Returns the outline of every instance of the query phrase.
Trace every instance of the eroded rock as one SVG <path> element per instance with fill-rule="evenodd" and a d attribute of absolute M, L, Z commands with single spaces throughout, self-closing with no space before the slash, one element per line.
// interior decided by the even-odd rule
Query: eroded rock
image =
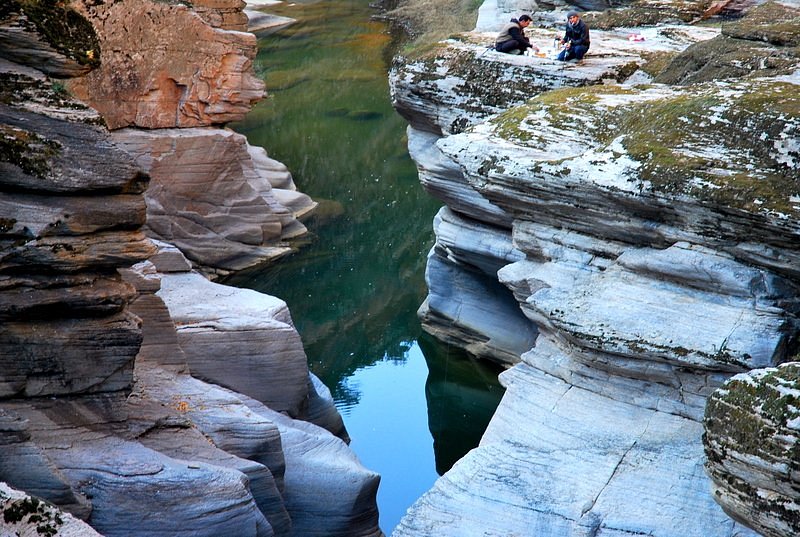
<path fill-rule="evenodd" d="M 800 424 L 800 363 L 790 362 L 774 368 L 761 369 L 735 376 L 711 396 L 706 410 L 704 442 L 707 459 L 706 468 L 712 480 L 714 497 L 730 516 L 768 537 L 780 537 L 800 533 L 800 504 L 797 449 Z"/>
<path fill-rule="evenodd" d="M 124 129 L 113 133 L 114 140 L 134 157 L 153 179 L 145 196 L 147 203 L 147 228 L 150 236 L 174 244 L 191 260 L 199 266 L 222 271 L 238 270 L 264 260 L 277 258 L 291 251 L 284 241 L 305 233 L 307 228 L 298 220 L 317 206 L 307 195 L 298 192 L 286 167 L 270 158 L 263 149 L 251 147 L 243 136 L 226 129 L 163 129 L 155 131 Z"/>
<path fill-rule="evenodd" d="M 256 37 L 249 33 L 223 30 L 210 26 L 185 5 L 156 2 L 148 0 L 107 3 L 82 2 L 76 6 L 95 28 L 103 54 L 101 66 L 83 77 L 70 80 L 69 89 L 79 98 L 100 112 L 111 129 L 132 126 L 150 128 L 188 127 L 214 125 L 242 119 L 254 103 L 263 97 L 264 83 L 253 74 L 252 63 L 256 50 Z"/>

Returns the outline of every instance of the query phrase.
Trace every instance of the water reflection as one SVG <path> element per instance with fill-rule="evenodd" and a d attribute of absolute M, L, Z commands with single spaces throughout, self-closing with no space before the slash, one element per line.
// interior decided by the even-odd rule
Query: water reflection
<path fill-rule="evenodd" d="M 247 287 L 280 297 L 287 302 L 306 349 L 311 370 L 329 386 L 351 436 L 353 449 L 365 465 L 383 475 L 378 498 L 382 529 L 389 534 L 405 511 L 462 453 L 475 446 L 502 392 L 493 377 L 497 373 L 423 337 L 415 311 L 425 298 L 424 269 L 427 253 L 433 244 L 432 219 L 441 204 L 426 194 L 419 184 L 415 166 L 406 152 L 405 123 L 391 108 L 388 93 L 386 50 L 390 40 L 385 24 L 371 21 L 367 0 L 323 1 L 312 4 L 282 4 L 271 9 L 273 13 L 298 19 L 298 23 L 260 40 L 256 71 L 265 78 L 271 97 L 257 106 L 243 122 L 231 126 L 291 169 L 299 188 L 322 204 L 308 225 L 311 234 L 299 252 L 271 266 L 257 267 L 229 278 L 225 283 Z"/>
<path fill-rule="evenodd" d="M 332 389 L 335 399 L 355 404 L 358 393 L 342 381 L 357 369 L 380 359 L 403 360 L 410 342 L 420 334 L 415 312 L 425 296 L 423 273 L 426 256 L 433 242 L 431 220 L 440 204 L 420 189 L 415 166 L 406 152 L 405 123 L 390 107 L 384 50 L 391 40 L 384 23 L 368 21 L 372 13 L 365 0 L 277 6 L 270 11 L 299 20 L 296 24 L 260 40 L 257 65 L 271 95 L 233 128 L 247 135 L 252 144 L 264 146 L 271 156 L 289 165 L 300 189 L 322 203 L 318 216 L 306 223 L 313 235 L 311 244 L 272 267 L 263 267 L 238 274 L 225 282 L 280 296 L 288 304 L 305 345 L 312 370 Z"/>
<path fill-rule="evenodd" d="M 471 449 L 477 446 L 505 390 L 499 383 L 497 377 L 501 370 L 497 365 L 469 357 L 462 350 L 445 345 L 426 335 L 419 339 L 419 345 L 426 359 L 429 372 L 425 386 L 425 390 L 428 412 L 428 426 L 434 440 L 434 449 L 437 473 L 442 474 L 448 470 Z"/>

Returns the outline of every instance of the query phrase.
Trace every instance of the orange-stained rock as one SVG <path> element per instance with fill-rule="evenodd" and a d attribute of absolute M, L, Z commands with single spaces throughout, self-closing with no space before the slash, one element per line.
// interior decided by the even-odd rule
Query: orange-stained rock
<path fill-rule="evenodd" d="M 195 0 L 192 3 L 194 9 L 207 23 L 216 28 L 221 28 L 226 30 L 247 31 L 248 22 L 248 18 L 243 10 L 247 3 L 242 0 Z"/>
<path fill-rule="evenodd" d="M 214 125 L 242 119 L 250 109 L 264 94 L 264 83 L 253 74 L 252 61 L 256 53 L 256 38 L 252 34 L 215 28 L 206 23 L 194 10 L 182 5 L 171 5 L 144 0 L 97 4 L 88 1 L 76 2 L 75 6 L 92 22 L 100 40 L 101 66 L 83 77 L 71 80 L 68 85 L 73 94 L 99 111 L 110 129 L 132 126 L 148 128 L 189 127 Z"/>

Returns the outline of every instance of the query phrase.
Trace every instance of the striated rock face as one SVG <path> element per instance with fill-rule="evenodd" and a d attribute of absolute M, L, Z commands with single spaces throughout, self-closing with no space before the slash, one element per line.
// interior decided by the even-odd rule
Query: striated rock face
<path fill-rule="evenodd" d="M 98 535 L 37 499 L 52 502 L 105 535 L 284 536 L 381 537 L 375 498 L 380 477 L 361 466 L 346 444 L 347 433 L 328 391 L 307 371 L 306 358 L 285 304 L 276 298 L 213 284 L 191 270 L 192 264 L 175 247 L 146 238 L 157 228 L 213 270 L 232 269 L 273 254 L 264 243 L 289 238 L 305 230 L 295 218 L 314 206 L 308 197 L 297 192 L 286 168 L 232 132 L 218 128 L 150 131 L 123 130 L 110 133 L 102 124 L 159 126 L 153 118 L 180 117 L 177 107 L 166 113 L 163 81 L 190 71 L 198 77 L 188 86 L 203 95 L 185 98 L 183 112 L 197 109 L 200 126 L 236 117 L 248 107 L 255 94 L 235 85 L 247 80 L 246 54 L 254 54 L 254 38 L 248 34 L 211 29 L 186 7 L 144 2 L 104 4 L 93 2 L 84 5 L 104 46 L 99 69 L 66 84 L 78 90 L 92 88 L 104 118 L 71 97 L 42 71 L 71 77 L 69 55 L 51 43 L 45 54 L 4 53 L 31 66 L 0 59 L 0 390 L 0 481 L 38 498 L 22 499 L 0 482 L 0 535 Z M 10 34 L 0 24 L 0 40 L 19 31 L 48 44 L 40 27 L 28 23 L 46 3 L 27 2 L 0 7 L 0 21 L 12 20 Z M 167 36 L 196 47 L 202 66 L 189 60 L 191 49 L 173 57 L 185 65 L 121 64 L 140 61 L 143 50 L 125 49 L 122 37 L 149 48 L 148 59 L 175 52 L 159 40 Z M 238 4 L 205 2 L 209 19 Z M 125 86 L 118 74 L 146 77 L 146 85 Z M 80 15 L 59 3 L 56 15 L 69 19 Z M 111 100 L 119 98 L 126 103 L 111 111 Z M 116 36 L 111 23 L 126 22 Z M 200 45 L 185 37 L 209 38 Z"/>
<path fill-rule="evenodd" d="M 193 10 L 211 26 L 215 28 L 220 28 L 225 30 L 242 31 L 248 31 L 248 18 L 244 11 L 246 4 L 245 0 L 194 0 L 192 3 Z"/>
<path fill-rule="evenodd" d="M 779 517 L 754 514 L 760 509 L 776 512 L 789 504 L 766 490 L 780 490 L 797 499 L 784 473 L 771 489 L 742 464 L 747 457 L 726 451 L 727 432 L 708 436 L 709 472 L 716 483 L 714 496 L 703 466 L 703 416 L 708 397 L 734 374 L 778 364 L 793 356 L 797 335 L 800 162 L 799 62 L 779 72 L 793 75 L 698 83 L 681 87 L 642 83 L 647 64 L 631 58 L 636 68 L 608 76 L 608 65 L 624 65 L 635 44 L 619 58 L 601 32 L 593 32 L 592 48 L 582 63 L 554 65 L 549 59 L 505 56 L 470 45 L 474 37 L 449 42 L 421 59 L 397 61 L 392 76 L 395 106 L 410 121 L 409 146 L 425 188 L 449 205 L 434 221 L 437 239 L 428 261 L 429 296 L 420 311 L 425 329 L 440 338 L 511 367 L 499 377 L 507 391 L 480 444 L 448 472 L 407 512 L 393 536 L 558 535 L 695 537 L 756 535 L 739 523 L 761 530 Z M 654 63 L 676 56 L 700 35 L 691 27 L 635 28 L 646 38 L 636 55 Z M 672 48 L 663 46 L 653 35 L 681 35 Z M 735 485 L 752 479 L 763 485 L 762 493 Z M 479 84 L 481 73 L 493 73 L 498 83 Z M 772 45 L 776 57 L 792 57 L 791 50 Z M 765 500 L 745 507 L 748 494 Z M 779 443 L 793 436 L 765 433 Z M 526 86 L 540 95 L 524 95 Z"/>
<path fill-rule="evenodd" d="M 245 137 L 228 130 L 191 128 L 150 131 L 123 129 L 113 133 L 114 140 L 134 157 L 153 178 L 145 197 L 147 201 L 147 229 L 149 235 L 175 245 L 196 264 L 219 271 L 238 270 L 262 260 L 277 257 L 288 252 L 289 248 L 280 242 L 305 233 L 306 229 L 297 219 L 312 211 L 316 205 L 308 196 L 297 191 L 290 174 L 282 164 L 268 157 L 263 149 L 248 145 Z"/>
<path fill-rule="evenodd" d="M 111 129 L 132 126 L 148 128 L 190 127 L 225 123 L 243 118 L 252 105 L 263 96 L 264 84 L 251 71 L 256 49 L 255 35 L 242 32 L 218 29 L 210 26 L 191 9 L 183 5 L 155 2 L 148 0 L 134 0 L 113 3 L 77 2 L 76 6 L 94 26 L 102 52 L 102 64 L 86 76 L 69 81 L 69 89 L 82 100 L 100 112 Z"/>
<path fill-rule="evenodd" d="M 114 147 L 106 132 L 97 127 L 71 122 L 0 105 L 0 127 L 3 133 L 0 184 L 0 290 L 0 318 L 4 326 L 0 336 L 0 397 L 53 395 L 121 390 L 132 383 L 133 360 L 141 340 L 139 321 L 125 310 L 135 291 L 120 279 L 115 269 L 140 261 L 156 250 L 138 229 L 146 220 L 142 192 L 148 180 L 127 154 Z"/>
<path fill-rule="evenodd" d="M 735 376 L 711 396 L 706 410 L 704 442 L 708 460 L 707 469 L 713 483 L 714 496 L 726 512 L 734 518 L 751 526 L 764 536 L 775 537 L 800 534 L 800 505 L 797 444 L 800 428 L 800 363 L 792 362 L 775 368 L 761 369 Z"/>

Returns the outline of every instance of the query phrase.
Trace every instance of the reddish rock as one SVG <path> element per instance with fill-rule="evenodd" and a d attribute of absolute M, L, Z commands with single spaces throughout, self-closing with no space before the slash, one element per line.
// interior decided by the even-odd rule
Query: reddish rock
<path fill-rule="evenodd" d="M 252 63 L 256 53 L 256 38 L 252 34 L 215 28 L 206 23 L 195 11 L 183 5 L 171 5 L 143 0 L 130 0 L 125 2 L 103 3 L 87 2 L 76 5 L 95 27 L 102 52 L 101 66 L 83 77 L 69 80 L 69 89 L 79 98 L 100 112 L 111 129 L 132 126 L 151 128 L 206 126 L 240 120 L 264 94 L 264 83 L 253 74 Z"/>

